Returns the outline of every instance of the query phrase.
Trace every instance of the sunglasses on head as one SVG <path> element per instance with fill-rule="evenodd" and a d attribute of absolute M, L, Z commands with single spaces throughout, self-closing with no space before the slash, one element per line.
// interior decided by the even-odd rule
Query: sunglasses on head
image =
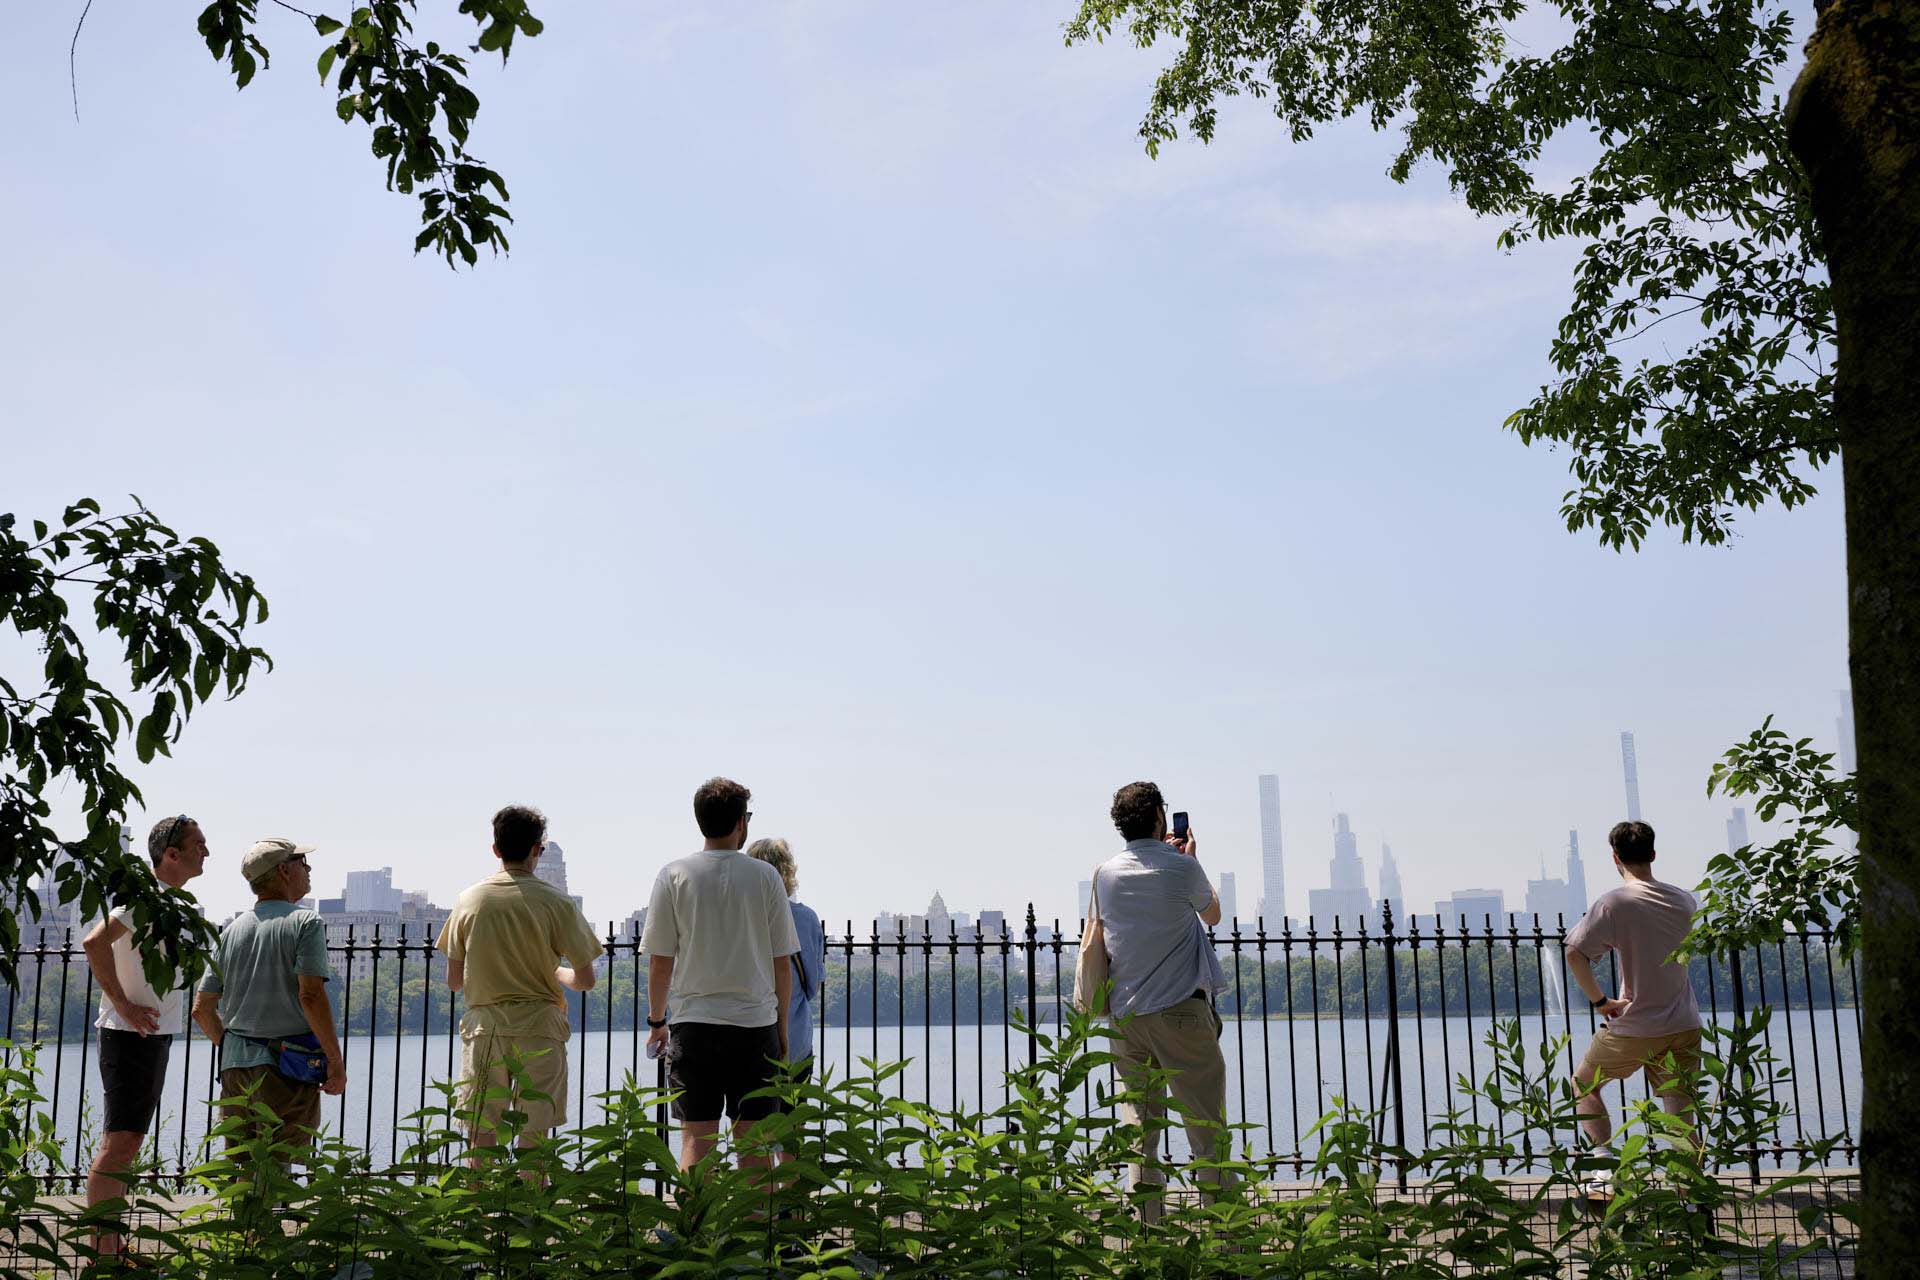
<path fill-rule="evenodd" d="M 162 846 L 163 850 L 178 847 L 176 841 L 182 827 L 194 821 L 187 815 L 181 814 L 172 819 L 167 829 Z"/>

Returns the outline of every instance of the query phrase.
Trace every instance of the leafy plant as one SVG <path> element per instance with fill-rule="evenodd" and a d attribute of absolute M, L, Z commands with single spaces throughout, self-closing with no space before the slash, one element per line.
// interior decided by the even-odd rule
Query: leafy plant
<path fill-rule="evenodd" d="M 150 977 L 164 983 L 178 969 L 197 977 L 211 933 L 188 895 L 157 883 L 143 853 L 121 848 L 121 824 L 142 795 L 118 764 L 117 749 L 129 737 L 141 762 L 170 753 L 198 704 L 239 695 L 268 655 L 247 642 L 247 626 L 267 620 L 267 603 L 250 576 L 229 570 L 215 544 L 202 537 L 181 537 L 135 498 L 132 512 L 107 517 L 93 498 L 69 505 L 57 525 L 0 513 L 0 618 L 44 656 L 35 682 L 0 678 L 0 980 L 13 983 L 22 909 L 35 916 L 43 909 L 34 881 L 51 869 L 58 902 L 77 903 L 84 916 L 99 916 L 110 903 L 131 906 L 134 931 L 165 943 L 144 953 Z M 86 642 L 73 623 L 69 593 L 90 592 L 94 628 L 120 644 L 132 697 L 146 699 L 146 713 L 137 716 L 120 694 L 97 677 Z M 87 830 L 80 839 L 63 839 L 53 826 L 49 793 L 76 783 Z"/>
<path fill-rule="evenodd" d="M 1708 778 L 1707 793 L 1754 797 L 1756 816 L 1770 823 L 1784 812 L 1791 815 L 1792 825 L 1785 837 L 1765 845 L 1753 845 L 1711 857 L 1701 886 L 1702 905 L 1684 949 L 1686 954 L 1734 953 L 1779 939 L 1788 928 L 1831 930 L 1842 961 L 1854 953 L 1859 936 L 1858 849 L 1847 836 L 1858 829 L 1858 801 L 1853 777 L 1832 772 L 1833 755 L 1813 750 L 1810 739 L 1792 740 L 1768 719 L 1745 741 L 1729 749 Z"/>
<path fill-rule="evenodd" d="M 325 43 L 317 58 L 317 70 L 323 85 L 332 77 L 336 113 L 342 122 L 360 121 L 370 128 L 372 153 L 385 164 L 387 188 L 418 197 L 422 227 L 415 239 L 415 253 L 430 247 L 451 266 L 476 263 L 478 246 L 500 253 L 509 248 L 503 225 L 511 221 L 505 180 L 469 151 L 471 130 L 481 102 L 468 84 L 468 59 L 435 41 L 415 42 L 416 0 L 375 0 L 349 11 L 345 19 L 307 12 L 281 0 L 273 2 L 307 19 Z M 244 89 L 270 57 L 258 34 L 258 0 L 213 0 L 199 15 L 198 29 L 214 59 L 228 64 L 238 88 Z M 498 53 L 504 64 L 517 36 L 536 37 L 544 28 L 523 0 L 461 0 L 458 11 L 476 24 L 479 36 L 470 53 Z"/>

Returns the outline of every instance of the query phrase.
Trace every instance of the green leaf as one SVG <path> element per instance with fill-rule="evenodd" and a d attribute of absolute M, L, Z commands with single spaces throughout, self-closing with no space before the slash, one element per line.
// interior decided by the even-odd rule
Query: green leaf
<path fill-rule="evenodd" d="M 341 22 L 325 15 L 317 15 L 314 19 L 314 24 L 317 34 L 323 37 L 328 37 L 341 30 L 343 26 Z"/>
<path fill-rule="evenodd" d="M 337 46 L 329 46 L 320 53 L 317 64 L 317 68 L 320 81 L 324 84 L 337 57 L 338 51 Z"/>

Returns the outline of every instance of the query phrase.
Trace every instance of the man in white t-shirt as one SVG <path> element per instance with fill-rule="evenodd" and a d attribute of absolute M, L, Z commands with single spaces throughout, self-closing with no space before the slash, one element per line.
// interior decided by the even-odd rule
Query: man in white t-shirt
<path fill-rule="evenodd" d="M 1567 968 L 1591 1005 L 1607 1021 L 1595 1034 L 1574 1073 L 1582 1126 L 1599 1154 L 1609 1153 L 1613 1127 L 1600 1091 L 1604 1084 L 1646 1071 L 1650 1085 L 1670 1114 L 1690 1116 L 1693 1103 L 1688 1080 L 1700 1067 L 1701 1020 L 1688 966 L 1671 958 L 1691 930 L 1697 900 L 1687 891 L 1653 878 L 1654 830 L 1642 821 L 1616 823 L 1608 837 L 1623 884 L 1598 898 L 1566 937 Z M 1616 957 L 1620 976 L 1618 997 L 1607 997 L 1591 966 L 1610 952 Z M 1611 1195 L 1611 1175 L 1604 1170 L 1588 1182 L 1588 1195 L 1598 1199 Z"/>
<path fill-rule="evenodd" d="M 669 864 L 655 879 L 641 944 L 648 957 L 649 1053 L 667 1052 L 674 1114 L 682 1123 L 681 1167 L 691 1168 L 714 1149 L 723 1112 L 733 1118 L 735 1138 L 745 1137 L 755 1121 L 775 1113 L 777 1098 L 745 1096 L 772 1083 L 787 1054 L 793 970 L 787 958 L 801 950 L 781 877 L 772 866 L 742 854 L 750 817 L 748 788 L 725 778 L 704 782 L 694 796 L 695 817 L 704 838 L 704 850 Z M 767 1167 L 767 1157 L 742 1157 L 742 1167 Z"/>
<path fill-rule="evenodd" d="M 136 1158 L 161 1100 L 172 1038 L 184 1030 L 183 993 L 179 987 L 157 992 L 147 979 L 142 956 L 143 939 L 136 937 L 129 911 L 120 906 L 93 927 L 82 941 L 94 979 L 102 994 L 98 1016 L 98 1059 L 104 1098 L 101 1140 L 87 1180 L 86 1197 L 88 1207 L 125 1195 L 128 1169 Z M 176 890 L 203 872 L 209 849 L 199 824 L 184 814 L 156 822 L 148 837 L 148 851 L 157 881 Z M 102 1231 L 96 1238 L 96 1251 L 103 1256 L 120 1254 L 125 1246 L 118 1231 Z"/>

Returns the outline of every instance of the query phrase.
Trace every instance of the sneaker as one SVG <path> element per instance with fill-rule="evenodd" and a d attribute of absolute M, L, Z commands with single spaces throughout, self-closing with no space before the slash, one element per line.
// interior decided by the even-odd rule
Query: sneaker
<path fill-rule="evenodd" d="M 1602 1203 L 1611 1201 L 1615 1194 L 1615 1175 L 1613 1169 L 1601 1169 L 1590 1172 L 1581 1183 L 1581 1192 L 1587 1200 Z"/>

